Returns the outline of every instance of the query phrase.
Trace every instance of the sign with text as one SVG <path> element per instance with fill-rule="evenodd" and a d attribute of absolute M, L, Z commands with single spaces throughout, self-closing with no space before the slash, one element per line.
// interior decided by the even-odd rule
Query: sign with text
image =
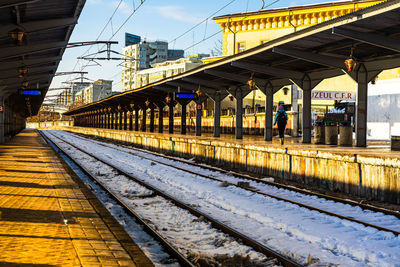
<path fill-rule="evenodd" d="M 4 112 L 4 106 L 2 105 L 0 105 L 0 112 Z"/>
<path fill-rule="evenodd" d="M 197 102 L 196 107 L 197 110 L 202 110 L 202 104 L 198 104 Z"/>
<path fill-rule="evenodd" d="M 312 91 L 312 99 L 321 100 L 356 100 L 356 94 L 355 92 L 335 91 Z"/>
<path fill-rule="evenodd" d="M 197 95 L 193 94 L 177 93 L 175 96 L 176 99 L 194 99 L 197 97 L 195 96 Z"/>
<path fill-rule="evenodd" d="M 41 90 L 25 90 L 21 89 L 23 90 L 19 90 L 19 94 L 21 95 L 30 96 L 41 96 L 42 93 Z"/>

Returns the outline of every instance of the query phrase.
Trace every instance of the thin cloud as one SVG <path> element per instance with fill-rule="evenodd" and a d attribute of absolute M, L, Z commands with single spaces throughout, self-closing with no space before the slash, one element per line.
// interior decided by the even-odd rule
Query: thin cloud
<path fill-rule="evenodd" d="M 118 11 L 125 14 L 131 14 L 133 11 L 133 7 L 132 5 L 128 5 L 127 3 L 123 1 L 120 5 Z M 113 0 L 112 5 L 115 7 L 117 7 L 120 1 L 114 1 Z"/>
<path fill-rule="evenodd" d="M 179 21 L 194 23 L 200 22 L 201 18 L 197 17 L 192 14 L 185 12 L 183 6 L 157 6 L 159 7 L 154 7 L 156 12 L 160 15 L 166 18 L 168 18 Z"/>

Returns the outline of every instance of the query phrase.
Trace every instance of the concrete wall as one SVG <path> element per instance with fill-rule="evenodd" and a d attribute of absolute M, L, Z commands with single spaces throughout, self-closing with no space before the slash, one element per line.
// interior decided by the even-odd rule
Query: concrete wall
<path fill-rule="evenodd" d="M 286 148 L 273 145 L 259 145 L 241 144 L 233 142 L 204 140 L 190 137 L 171 137 L 167 135 L 76 127 L 59 127 L 58 129 L 132 143 L 138 146 L 154 151 L 171 154 L 183 157 L 193 157 L 203 162 L 231 169 L 247 171 L 258 174 L 280 178 L 284 180 L 295 181 L 303 184 L 316 186 L 329 190 L 366 198 L 400 204 L 400 182 L 399 177 L 400 157 L 396 155 L 378 155 L 367 155 L 364 151 L 365 155 L 350 153 L 336 153 L 319 151 L 315 149 Z"/>
<path fill-rule="evenodd" d="M 29 129 L 50 128 L 56 126 L 72 126 L 74 122 L 70 121 L 47 121 L 45 122 L 27 122 L 25 128 Z"/>

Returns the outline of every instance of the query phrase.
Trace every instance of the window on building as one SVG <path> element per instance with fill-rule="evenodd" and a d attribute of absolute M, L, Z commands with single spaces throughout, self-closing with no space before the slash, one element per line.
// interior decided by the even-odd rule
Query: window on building
<path fill-rule="evenodd" d="M 238 42 L 237 45 L 237 52 L 239 53 L 245 51 L 245 42 Z"/>

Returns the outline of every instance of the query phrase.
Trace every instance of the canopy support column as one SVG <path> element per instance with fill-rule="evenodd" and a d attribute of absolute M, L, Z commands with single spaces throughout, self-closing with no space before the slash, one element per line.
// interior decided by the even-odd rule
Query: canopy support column
<path fill-rule="evenodd" d="M 125 108 L 123 112 L 124 116 L 124 125 L 123 129 L 126 131 L 128 127 L 127 128 L 128 124 L 128 117 L 127 119 L 128 115 L 127 117 L 128 110 L 126 109 Z"/>
<path fill-rule="evenodd" d="M 311 94 L 312 90 L 311 85 L 311 80 L 307 79 L 307 80 L 303 81 L 303 101 L 302 122 L 302 143 L 311 143 L 311 132 L 312 128 L 311 115 Z"/>
<path fill-rule="evenodd" d="M 139 131 L 139 107 L 135 107 L 135 131 Z"/>
<path fill-rule="evenodd" d="M 146 132 L 146 120 L 147 114 L 146 116 L 147 107 L 143 107 L 142 110 L 142 120 L 141 131 Z"/>
<path fill-rule="evenodd" d="M 158 108 L 159 114 L 158 127 L 158 131 L 159 133 L 163 133 L 163 109 L 165 105 L 164 103 L 165 102 L 159 101 L 155 103 Z"/>
<path fill-rule="evenodd" d="M 129 131 L 132 131 L 133 129 L 133 112 L 132 108 L 129 112 Z"/>
<path fill-rule="evenodd" d="M 221 131 L 221 124 L 220 126 L 221 118 L 221 103 L 224 98 L 229 94 L 225 93 L 222 93 L 218 92 L 216 93 L 208 96 L 213 100 L 214 104 L 214 137 L 220 137 Z"/>
<path fill-rule="evenodd" d="M 267 86 L 265 90 L 265 119 L 264 140 L 267 141 L 272 141 L 273 133 L 273 87 L 269 86 Z"/>
<path fill-rule="evenodd" d="M 168 104 L 169 108 L 169 125 L 168 129 L 170 134 L 173 134 L 174 132 L 174 107 L 176 103 L 173 101 L 172 101 Z"/>
<path fill-rule="evenodd" d="M 187 133 L 187 126 L 186 122 L 187 116 L 186 118 L 187 108 L 187 104 L 190 102 L 186 100 L 178 100 L 178 102 L 181 106 L 181 134 L 184 135 Z"/>
<path fill-rule="evenodd" d="M 154 132 L 155 123 L 154 122 L 155 113 L 154 110 L 155 108 L 153 104 L 151 104 L 150 109 L 150 132 Z"/>
<path fill-rule="evenodd" d="M 124 111 L 121 109 L 119 112 L 119 130 L 122 130 L 123 128 L 123 121 Z"/>
<path fill-rule="evenodd" d="M 355 142 L 357 147 L 367 147 L 367 115 L 368 93 L 368 83 L 376 77 L 382 70 L 368 70 L 364 63 L 360 63 L 358 68 L 356 74 L 351 76 L 357 83 L 356 115 L 355 113 L 356 120 L 355 122 L 356 134 L 356 138 Z"/>

